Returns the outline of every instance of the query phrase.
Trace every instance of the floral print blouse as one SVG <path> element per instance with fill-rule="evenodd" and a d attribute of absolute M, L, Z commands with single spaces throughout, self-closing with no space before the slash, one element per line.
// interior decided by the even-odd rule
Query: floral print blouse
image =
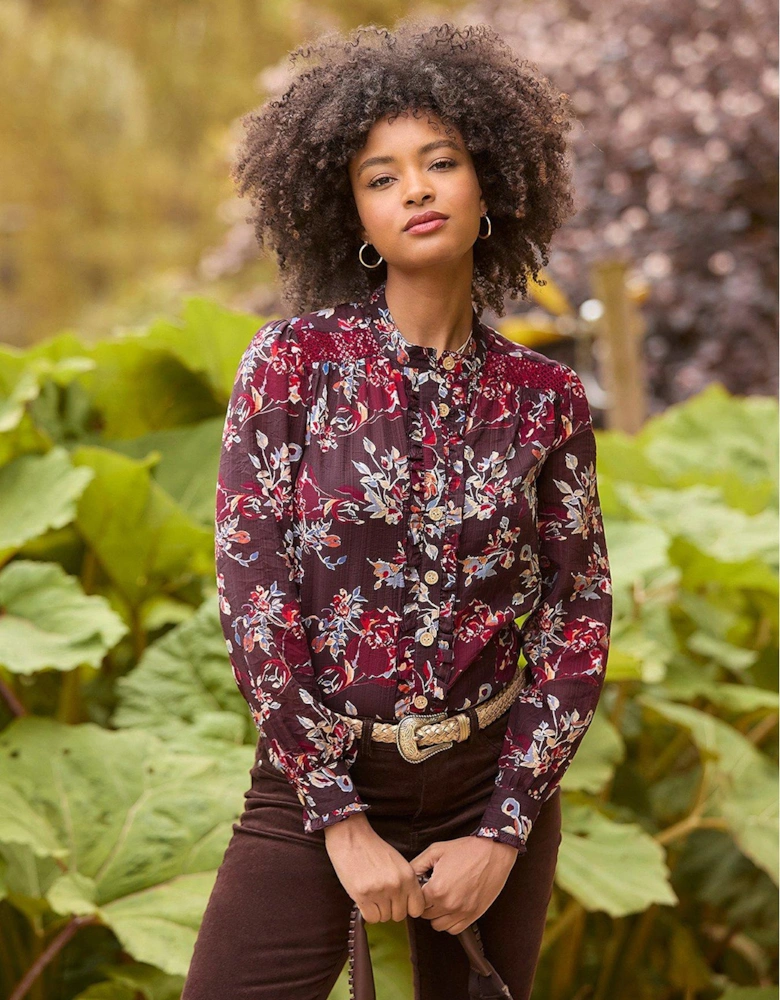
<path fill-rule="evenodd" d="M 507 339 L 481 321 L 474 307 L 471 334 L 459 352 L 411 344 L 401 335 L 388 309 L 384 282 L 361 300 L 266 323 L 256 332 L 241 358 L 226 415 L 216 491 L 216 570 L 220 616 L 236 683 L 246 700 L 271 762 L 293 785 L 303 808 L 303 830 L 313 832 L 372 806 L 361 799 L 349 775 L 359 743 L 352 728 L 336 714 L 395 722 L 409 713 L 457 713 L 491 698 L 513 678 L 524 656 L 524 688 L 510 709 L 493 792 L 475 835 L 500 840 L 523 853 L 535 818 L 564 775 L 594 715 L 604 680 L 611 622 L 611 580 L 596 478 L 596 451 L 590 411 L 581 381 L 572 368 Z"/>

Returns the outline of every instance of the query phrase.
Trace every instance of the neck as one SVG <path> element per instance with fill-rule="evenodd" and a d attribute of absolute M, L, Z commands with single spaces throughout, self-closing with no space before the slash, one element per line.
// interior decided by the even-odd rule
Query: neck
<path fill-rule="evenodd" d="M 395 324 L 402 335 L 409 343 L 436 349 L 438 356 L 444 351 L 458 351 L 467 345 L 472 330 L 473 318 L 473 304 L 471 296 L 471 273 L 434 277 L 418 273 L 400 273 L 394 270 L 388 274 L 385 287 L 385 296 L 388 308 Z"/>

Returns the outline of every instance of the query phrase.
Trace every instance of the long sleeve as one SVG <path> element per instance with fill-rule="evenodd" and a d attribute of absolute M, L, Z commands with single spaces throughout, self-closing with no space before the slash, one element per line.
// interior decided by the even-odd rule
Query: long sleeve
<path fill-rule="evenodd" d="M 303 809 L 303 829 L 310 833 L 370 807 L 359 798 L 348 771 L 357 754 L 354 731 L 320 701 L 307 638 L 302 623 L 293 516 L 294 485 L 306 438 L 307 416 L 307 379 L 293 321 L 282 319 L 267 323 L 253 336 L 240 361 L 225 418 L 216 491 L 215 555 L 219 610 L 234 678 L 249 707 L 256 728 L 265 739 L 269 758 L 296 790 Z"/>
<path fill-rule="evenodd" d="M 520 632 L 520 639 L 531 681 L 510 709 L 495 788 L 478 828 L 471 835 L 497 839 L 525 854 L 528 837 L 543 803 L 555 792 L 591 722 L 603 685 L 608 655 L 612 610 L 611 578 L 596 479 L 596 446 L 590 411 L 581 381 L 573 370 L 565 366 L 567 387 L 561 394 L 554 441 L 536 479 L 536 520 L 539 539 L 540 593 Z"/>

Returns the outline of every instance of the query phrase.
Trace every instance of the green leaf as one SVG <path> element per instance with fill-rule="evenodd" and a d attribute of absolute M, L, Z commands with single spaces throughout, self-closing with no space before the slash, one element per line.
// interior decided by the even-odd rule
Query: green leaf
<path fill-rule="evenodd" d="M 676 905 L 679 899 L 671 886 L 663 848 L 636 823 L 615 823 L 589 805 L 572 803 L 563 798 L 563 827 L 556 874 L 556 882 L 588 911 L 603 911 L 613 917 L 621 917 L 646 910 L 653 903 Z"/>
<path fill-rule="evenodd" d="M 122 965 L 112 966 L 104 966 L 102 971 L 113 982 L 141 993 L 146 1000 L 180 1000 L 184 980 L 183 976 L 172 976 L 165 973 L 151 965 L 140 963 L 127 963 Z"/>
<path fill-rule="evenodd" d="M 239 767 L 237 753 L 221 757 L 174 751 L 149 733 L 106 730 L 92 724 L 67 726 L 41 718 L 26 717 L 15 720 L 0 734 L 0 768 L 5 780 L 54 836 L 67 871 L 45 872 L 39 889 L 59 912 L 98 912 L 134 959 L 156 965 L 171 975 L 185 975 L 199 922 L 233 826 L 239 815 L 253 755 L 242 747 L 244 765 Z M 4 826 L 0 824 L 0 850 L 14 852 L 3 845 Z"/>
<path fill-rule="evenodd" d="M 136 992 L 133 987 L 108 981 L 92 985 L 82 992 L 78 994 L 75 1000 L 135 1000 L 136 996 Z"/>
<path fill-rule="evenodd" d="M 770 509 L 752 515 L 725 505 L 718 488 L 705 485 L 695 485 L 685 489 L 662 489 L 621 483 L 616 489 L 621 498 L 637 517 L 660 526 L 671 535 L 682 537 L 695 545 L 703 553 L 724 562 L 741 562 L 750 557 L 758 558 L 776 572 L 777 568 L 777 529 L 775 513 Z"/>
<path fill-rule="evenodd" d="M 758 711 L 777 712 L 780 707 L 778 703 L 778 693 L 745 684 L 711 681 L 699 668 L 689 665 L 689 672 L 680 666 L 676 666 L 673 672 L 662 685 L 663 697 L 676 701 L 690 701 L 697 697 L 703 697 L 730 714 L 740 715 Z"/>
<path fill-rule="evenodd" d="M 134 608 L 161 590 L 170 591 L 189 582 L 196 575 L 213 574 L 213 530 L 196 525 L 152 479 L 145 465 L 100 448 L 82 447 L 73 453 L 74 464 L 91 467 L 94 477 L 79 504 L 77 521 L 79 530 L 95 552 L 104 569 Z"/>
<path fill-rule="evenodd" d="M 46 341 L 40 342 L 24 351 L 5 345 L 0 346 L 0 433 L 9 436 L 1 438 L 2 442 L 17 439 L 7 433 L 23 428 L 28 414 L 33 410 L 37 413 L 37 402 L 48 385 L 67 386 L 81 373 L 89 370 L 95 365 L 86 355 L 86 348 L 76 337 L 68 333 L 63 333 Z M 0 457 L 0 464 L 8 459 L 4 453 Z"/>
<path fill-rule="evenodd" d="M 75 871 L 66 874 L 54 881 L 46 894 L 46 898 L 53 910 L 57 913 L 67 915 L 85 915 L 99 912 L 96 903 L 96 885 L 92 879 Z"/>
<path fill-rule="evenodd" d="M 113 440 L 103 443 L 115 451 L 142 462 L 154 454 L 155 462 L 153 469 L 154 480 L 174 499 L 180 508 L 199 524 L 212 528 L 215 514 L 215 491 L 224 417 L 221 415 L 198 423 L 149 433 L 130 440 Z"/>
<path fill-rule="evenodd" d="M 198 296 L 189 296 L 184 299 L 182 322 L 175 324 L 167 320 L 154 321 L 146 333 L 143 343 L 151 349 L 161 349 L 173 355 L 185 366 L 193 372 L 203 376 L 213 388 L 221 404 L 226 403 L 230 394 L 240 358 L 253 336 L 266 320 L 253 314 L 234 312 L 215 302 Z"/>
<path fill-rule="evenodd" d="M 81 376 L 79 381 L 99 416 L 104 439 L 135 438 L 150 431 L 190 424 L 217 415 L 218 409 L 209 387 L 169 350 L 156 348 L 148 341 L 146 332 L 123 331 L 116 336 L 103 339 L 90 348 L 90 354 L 95 363 L 94 369 Z"/>
<path fill-rule="evenodd" d="M 244 700 L 234 680 L 219 619 L 218 601 L 215 597 L 205 601 L 190 620 L 175 628 L 147 648 L 136 668 L 117 682 L 118 704 L 113 721 L 119 728 L 136 728 L 155 733 L 165 739 L 170 739 L 182 724 L 195 724 L 201 734 L 237 742 L 257 743 L 257 734 Z"/>
<path fill-rule="evenodd" d="M 155 632 L 169 625 L 177 625 L 189 620 L 195 612 L 192 605 L 179 600 L 172 599 L 163 594 L 152 596 L 141 605 L 139 612 L 139 621 L 144 632 Z"/>
<path fill-rule="evenodd" d="M 68 854 L 66 846 L 58 841 L 55 853 L 58 857 L 36 853 L 32 846 L 18 838 L 5 842 L 0 838 L 0 852 L 7 864 L 6 883 L 9 902 L 18 910 L 25 915 L 30 923 L 36 924 L 52 912 L 46 896 L 54 883 L 62 876 Z"/>
<path fill-rule="evenodd" d="M 735 646 L 705 632 L 697 631 L 688 638 L 688 646 L 691 651 L 712 659 L 735 672 L 744 671 L 758 660 L 758 652 Z"/>
<path fill-rule="evenodd" d="M 84 492 L 94 474 L 88 468 L 74 468 L 67 451 L 56 446 L 43 455 L 31 454 L 22 455 L 0 468 L 0 555 L 3 559 L 29 541 L 52 529 L 60 528 L 72 522 L 76 515 L 76 502 Z"/>
<path fill-rule="evenodd" d="M 717 484 L 727 504 L 741 507 L 747 496 L 758 499 L 757 511 L 766 504 L 776 502 L 776 486 L 778 479 L 778 434 L 777 401 L 769 397 L 731 395 L 720 383 L 712 383 L 693 397 L 670 407 L 645 425 L 637 437 L 636 446 L 669 485 L 685 486 L 693 482 Z"/>
<path fill-rule="evenodd" d="M 66 857 L 68 852 L 58 841 L 56 832 L 46 818 L 36 811 L 12 785 L 2 782 L 0 786 L 0 844 L 26 844 L 36 856 L 43 857 Z"/>
<path fill-rule="evenodd" d="M 725 820 L 738 847 L 758 867 L 763 869 L 778 884 L 778 794 L 776 768 L 749 740 L 723 720 L 693 708 L 643 694 L 637 699 L 640 704 L 687 730 L 702 755 L 706 790 L 704 816 L 721 816 Z"/>
<path fill-rule="evenodd" d="M 0 605 L 4 612 L 0 619 L 0 664 L 15 673 L 28 674 L 44 669 L 71 670 L 83 664 L 98 668 L 106 653 L 128 632 L 128 628 L 103 597 L 84 594 L 77 579 L 68 575 L 59 564 L 16 559 L 0 571 Z"/>
<path fill-rule="evenodd" d="M 184 874 L 167 880 L 165 884 L 150 887 L 122 897 L 101 907 L 108 923 L 116 933 L 125 949 L 133 956 L 155 966 L 170 975 L 186 975 L 206 902 L 213 886 L 216 871 Z"/>
<path fill-rule="evenodd" d="M 780 707 L 777 692 L 742 684 L 722 683 L 714 683 L 705 687 L 701 693 L 711 701 L 727 711 L 739 714 L 765 710 L 776 713 Z"/>
<path fill-rule="evenodd" d="M 667 533 L 659 526 L 633 521 L 614 521 L 609 524 L 607 541 L 609 550 L 610 566 L 618 586 L 629 586 L 636 580 L 651 577 L 666 569 L 669 564 L 667 549 L 669 541 Z"/>

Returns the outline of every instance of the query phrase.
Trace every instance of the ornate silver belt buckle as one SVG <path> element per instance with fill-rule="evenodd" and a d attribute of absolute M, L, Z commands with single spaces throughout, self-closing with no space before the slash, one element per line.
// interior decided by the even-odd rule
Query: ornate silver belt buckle
<path fill-rule="evenodd" d="M 442 721 L 448 717 L 446 712 L 427 715 L 407 715 L 397 725 L 396 743 L 401 756 L 409 762 L 414 763 L 420 762 L 441 751 L 448 749 L 453 746 L 454 741 L 431 745 L 420 749 L 417 740 L 417 731 L 421 726 L 430 722 Z"/>

